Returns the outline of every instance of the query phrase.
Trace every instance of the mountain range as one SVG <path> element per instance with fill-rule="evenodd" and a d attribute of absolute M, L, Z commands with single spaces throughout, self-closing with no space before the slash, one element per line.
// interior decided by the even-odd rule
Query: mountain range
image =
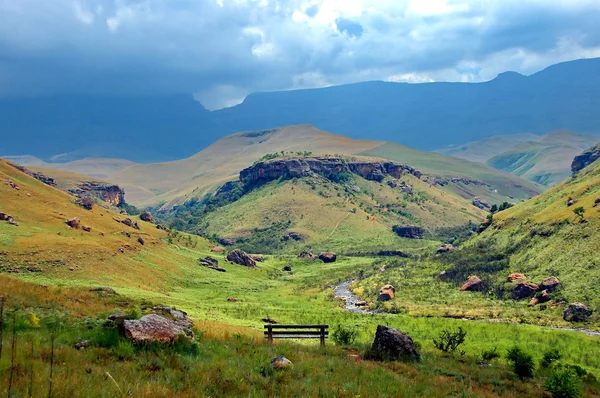
<path fill-rule="evenodd" d="M 374 138 L 395 142 L 423 150 L 431 150 L 472 141 L 498 134 L 529 133 L 541 134 L 558 129 L 568 129 L 588 134 L 599 133 L 600 117 L 596 110 L 600 97 L 600 58 L 573 61 L 555 65 L 529 76 L 507 71 L 491 81 L 480 83 L 432 83 L 414 84 L 383 82 L 368 82 L 323 88 L 251 94 L 240 105 L 212 112 L 206 110 L 190 96 L 182 95 L 131 97 L 76 95 L 66 95 L 35 98 L 6 98 L 0 100 L 0 130 L 3 136 L 1 155 L 32 155 L 47 161 L 69 161 L 89 157 L 121 158 L 139 162 L 152 162 L 179 159 L 191 156 L 222 137 L 240 131 L 262 130 L 280 126 L 310 123 L 319 128 L 359 139 Z"/>

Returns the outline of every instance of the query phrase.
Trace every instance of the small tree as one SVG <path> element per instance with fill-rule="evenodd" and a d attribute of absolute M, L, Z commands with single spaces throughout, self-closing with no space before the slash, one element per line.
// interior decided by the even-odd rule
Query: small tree
<path fill-rule="evenodd" d="M 569 368 L 562 368 L 554 371 L 544 385 L 545 390 L 549 392 L 553 398 L 575 398 L 581 396 L 579 388 L 580 381 L 576 372 Z"/>
<path fill-rule="evenodd" d="M 513 371 L 521 380 L 528 379 L 533 377 L 534 363 L 533 357 L 529 354 L 525 352 L 519 347 L 515 346 L 509 350 L 506 357 L 508 361 L 512 363 Z"/>
<path fill-rule="evenodd" d="M 459 327 L 458 330 L 454 331 L 454 332 L 447 329 L 443 330 L 438 337 L 433 339 L 434 346 L 443 352 L 447 352 L 454 353 L 460 345 L 464 343 L 467 334 L 468 333 L 461 328 L 463 327 Z"/>
<path fill-rule="evenodd" d="M 581 206 L 579 207 L 578 207 L 573 210 L 574 214 L 582 219 L 584 218 L 585 210 L 586 209 L 582 206 Z"/>

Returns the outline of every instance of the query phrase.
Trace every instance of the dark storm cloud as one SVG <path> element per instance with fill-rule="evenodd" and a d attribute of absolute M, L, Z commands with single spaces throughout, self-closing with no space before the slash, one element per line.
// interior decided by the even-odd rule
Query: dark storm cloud
<path fill-rule="evenodd" d="M 489 79 L 507 68 L 529 74 L 556 62 L 582 57 L 600 56 L 600 4 L 592 0 L 517 1 L 505 0 L 454 1 L 450 0 L 288 0 L 4 0 L 0 5 L 0 96 L 37 95 L 60 92 L 172 92 L 193 93 L 210 109 L 233 104 L 252 91 L 313 87 L 365 80 L 382 79 L 395 81 L 470 80 Z"/>

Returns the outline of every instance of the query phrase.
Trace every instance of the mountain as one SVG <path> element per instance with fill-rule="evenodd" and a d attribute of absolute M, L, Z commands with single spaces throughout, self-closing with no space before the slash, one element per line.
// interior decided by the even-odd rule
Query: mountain
<path fill-rule="evenodd" d="M 521 142 L 506 151 L 491 158 L 487 161 L 488 165 L 500 170 L 520 176 L 545 186 L 552 186 L 562 181 L 570 175 L 570 168 L 572 159 L 583 150 L 594 144 L 599 139 L 593 136 L 562 130 L 558 130 L 545 135 L 534 141 Z"/>
<path fill-rule="evenodd" d="M 357 140 L 323 131 L 309 125 L 299 125 L 252 132 L 237 133 L 222 139 L 190 158 L 172 162 L 134 165 L 111 175 L 110 180 L 125 188 L 128 202 L 142 206 L 159 204 L 166 209 L 181 204 L 193 197 L 197 198 L 215 190 L 226 182 L 236 179 L 240 171 L 266 155 L 281 152 L 307 152 L 326 155 L 361 155 L 388 159 L 412 166 L 427 174 L 432 181 L 467 198 L 479 196 L 493 203 L 501 202 L 512 196 L 518 199 L 526 199 L 538 193 L 539 187 L 515 176 L 498 171 L 493 168 L 438 154 L 414 150 L 398 144 L 380 141 Z"/>
<path fill-rule="evenodd" d="M 486 163 L 489 159 L 502 153 L 510 149 L 521 142 L 536 141 L 541 137 L 530 133 L 521 133 L 519 134 L 513 134 L 497 135 L 459 145 L 455 145 L 445 148 L 434 150 L 437 152 L 445 155 L 459 158 L 475 162 Z"/>
<path fill-rule="evenodd" d="M 263 130 L 274 127 L 307 123 L 354 138 L 399 142 L 421 150 L 432 150 L 496 135 L 528 132 L 538 134 L 558 129 L 568 129 L 588 134 L 600 133 L 600 117 L 596 110 L 600 97 L 600 58 L 573 61 L 555 65 L 527 77 L 513 72 L 501 74 L 491 81 L 480 83 L 432 83 L 414 84 L 383 82 L 368 82 L 308 90 L 297 90 L 251 94 L 239 105 L 210 113 L 190 96 L 119 97 L 79 95 L 0 100 L 0 130 L 3 136 L 2 155 L 32 155 L 47 160 L 57 155 L 68 160 L 86 157 L 122 158 L 140 162 L 171 160 L 190 156 L 223 136 L 240 131 Z"/>
<path fill-rule="evenodd" d="M 6 156 L 5 160 L 24 166 L 31 166 L 51 170 L 58 170 L 87 175 L 93 177 L 103 179 L 108 178 L 115 173 L 125 168 L 135 165 L 137 163 L 123 159 L 97 158 L 86 158 L 69 162 L 57 163 L 59 162 L 46 162 L 38 158 L 31 156 Z"/>

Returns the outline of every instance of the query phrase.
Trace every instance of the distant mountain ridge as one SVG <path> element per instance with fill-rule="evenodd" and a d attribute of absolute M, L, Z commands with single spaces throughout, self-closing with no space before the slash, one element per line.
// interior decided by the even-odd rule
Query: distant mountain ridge
<path fill-rule="evenodd" d="M 235 107 L 209 112 L 189 96 L 179 95 L 144 97 L 112 97 L 87 95 L 57 96 L 42 98 L 0 100 L 0 130 L 3 134 L 2 155 L 32 155 L 46 160 L 57 154 L 68 154 L 68 160 L 86 157 L 117 157 L 140 162 L 160 161 L 178 159 L 193 155 L 225 135 L 240 131 L 265 130 L 273 127 L 308 123 L 322 129 L 357 138 L 397 142 L 422 150 L 431 150 L 495 135 L 529 132 L 539 134 L 558 129 L 567 129 L 589 134 L 600 133 L 600 114 L 596 111 L 600 99 L 600 58 L 571 61 L 554 65 L 528 77 L 513 72 L 501 74 L 493 80 L 481 83 L 432 83 L 414 84 L 383 82 L 368 82 L 316 89 L 251 94 L 243 102 Z"/>

